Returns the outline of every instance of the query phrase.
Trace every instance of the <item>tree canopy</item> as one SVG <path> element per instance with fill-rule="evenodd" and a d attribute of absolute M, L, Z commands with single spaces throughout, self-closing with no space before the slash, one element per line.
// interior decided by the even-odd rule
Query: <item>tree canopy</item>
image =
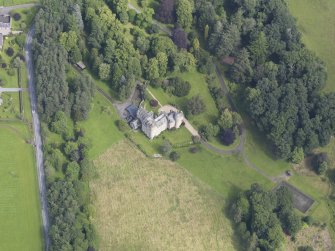
<path fill-rule="evenodd" d="M 245 101 L 245 106 L 257 126 L 266 136 L 272 144 L 274 153 L 279 157 L 296 161 L 297 149 L 303 149 L 304 153 L 309 153 L 316 147 L 326 145 L 334 133 L 335 127 L 335 93 L 321 94 L 320 90 L 324 87 L 326 79 L 325 64 L 303 45 L 296 23 L 288 10 L 286 2 L 282 0 L 265 1 L 261 0 L 253 1 L 230 0 L 226 2 L 227 15 L 219 1 L 209 1 L 199 0 L 195 5 L 195 11 L 196 23 L 201 32 L 208 26 L 207 32 L 209 37 L 208 47 L 219 58 L 230 56 L 234 58 L 235 62 L 228 71 L 229 78 L 240 86 L 241 94 L 240 98 Z"/>

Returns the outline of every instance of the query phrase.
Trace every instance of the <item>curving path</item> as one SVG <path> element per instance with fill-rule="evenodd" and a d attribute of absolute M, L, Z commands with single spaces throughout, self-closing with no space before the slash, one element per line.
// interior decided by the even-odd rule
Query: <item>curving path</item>
<path fill-rule="evenodd" d="M 28 33 L 26 39 L 25 51 L 26 57 L 27 74 L 28 82 L 28 88 L 30 96 L 30 100 L 32 113 L 32 120 L 33 128 L 36 159 L 38 179 L 39 190 L 39 194 L 41 202 L 41 211 L 42 217 L 43 231 L 45 243 L 45 250 L 48 250 L 49 246 L 49 240 L 48 236 L 49 224 L 48 212 L 47 203 L 46 189 L 45 178 L 44 165 L 42 147 L 42 142 L 40 130 L 40 122 L 39 117 L 37 111 L 37 100 L 35 91 L 34 74 L 33 70 L 32 53 L 32 43 L 34 32 L 34 28 L 31 28 Z"/>

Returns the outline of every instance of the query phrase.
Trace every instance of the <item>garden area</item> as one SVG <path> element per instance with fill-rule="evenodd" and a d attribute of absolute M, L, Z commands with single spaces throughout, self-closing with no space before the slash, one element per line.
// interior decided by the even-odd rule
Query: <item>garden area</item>
<path fill-rule="evenodd" d="M 16 9 L 10 13 L 11 17 L 12 17 L 11 24 L 13 30 L 16 31 L 22 31 L 24 32 L 28 30 L 32 23 L 37 12 L 37 7 L 32 7 L 34 8 L 30 8 Z"/>
<path fill-rule="evenodd" d="M 0 86 L 6 88 L 19 88 L 21 83 L 21 88 L 27 88 L 27 75 L 25 61 L 25 57 L 23 49 L 25 42 L 25 34 L 20 35 L 12 36 L 4 38 L 4 46 L 2 51 L 0 55 Z M 0 97 L 4 100 L 0 108 L 1 118 L 20 119 L 29 120 L 31 117 L 29 96 L 28 92 L 24 91 L 21 93 L 22 97 L 22 104 L 20 104 L 19 93 L 2 93 Z M 20 106 L 22 107 L 22 113 L 21 115 Z"/>

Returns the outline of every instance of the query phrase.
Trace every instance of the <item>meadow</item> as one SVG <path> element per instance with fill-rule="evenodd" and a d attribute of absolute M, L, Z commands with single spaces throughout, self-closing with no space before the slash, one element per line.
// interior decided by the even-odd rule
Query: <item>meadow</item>
<path fill-rule="evenodd" d="M 96 213 L 94 220 L 101 241 L 100 250 L 229 250 L 235 250 L 232 227 L 228 219 L 222 216 L 222 208 L 225 204 L 223 198 L 210 188 L 178 165 L 166 160 L 150 160 L 137 149 L 125 140 L 114 146 L 94 161 L 99 177 L 91 185 Z"/>
<path fill-rule="evenodd" d="M 302 35 L 303 41 L 307 47 L 316 53 L 326 64 L 328 75 L 327 84 L 325 88 L 325 92 L 335 91 L 335 46 L 334 42 L 335 38 L 335 32 L 334 28 L 335 24 L 335 1 L 331 0 L 289 0 L 287 1 L 290 11 L 297 20 L 298 27 Z"/>
<path fill-rule="evenodd" d="M 30 139 L 31 135 L 26 126 L 21 123 L 6 123 L 0 122 L 0 181 L 0 219 L 1 223 L 0 234 L 0 250 L 12 251 L 21 250 L 33 251 L 42 250 L 42 240 L 39 197 L 38 196 L 38 186 L 35 163 L 33 146 L 25 142 Z"/>

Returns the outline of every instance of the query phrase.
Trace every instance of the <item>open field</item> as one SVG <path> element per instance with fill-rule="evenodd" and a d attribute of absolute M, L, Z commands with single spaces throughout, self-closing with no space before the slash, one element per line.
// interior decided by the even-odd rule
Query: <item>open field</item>
<path fill-rule="evenodd" d="M 229 221 L 223 217 L 222 210 L 225 201 L 206 185 L 199 181 L 178 165 L 164 160 L 149 160 L 133 146 L 126 142 L 122 142 L 113 147 L 95 161 L 99 176 L 91 185 L 96 207 L 96 216 L 94 220 L 101 239 L 100 250 L 234 250 L 232 239 L 232 229 Z"/>
<path fill-rule="evenodd" d="M 326 86 L 325 91 L 335 91 L 335 43 L 334 45 L 335 37 L 335 29 L 334 31 L 335 23 L 335 1 L 331 0 L 288 0 L 288 5 L 291 12 L 297 19 L 299 29 L 303 36 L 303 41 L 309 49 L 313 51 L 326 63 L 328 75 L 327 85 Z"/>
<path fill-rule="evenodd" d="M 23 4 L 33 3 L 37 3 L 39 1 L 37 0 L 0 0 L 0 6 L 9 6 Z"/>
<path fill-rule="evenodd" d="M 24 141 L 30 138 L 29 132 L 27 131 L 26 126 L 20 123 L 0 123 L 0 175 L 1 179 L 0 186 L 0 219 L 1 223 L 0 238 L 0 250 L 13 251 L 22 250 L 33 251 L 42 250 L 42 235 L 41 230 L 40 207 L 38 195 L 37 180 L 34 156 L 33 147 Z"/>

